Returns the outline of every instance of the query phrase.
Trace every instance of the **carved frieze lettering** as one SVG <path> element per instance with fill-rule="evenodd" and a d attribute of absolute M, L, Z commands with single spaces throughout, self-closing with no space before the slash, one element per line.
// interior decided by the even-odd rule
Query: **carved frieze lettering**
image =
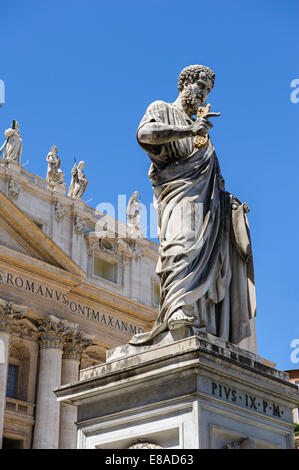
<path fill-rule="evenodd" d="M 125 321 L 112 315 L 99 311 L 92 307 L 71 299 L 66 293 L 44 285 L 42 285 L 31 279 L 18 276 L 12 273 L 0 271 L 0 285 L 14 287 L 21 289 L 46 300 L 58 303 L 72 313 L 79 316 L 99 323 L 110 328 L 120 331 L 129 335 L 134 335 L 145 331 L 141 328 L 129 322 Z"/>

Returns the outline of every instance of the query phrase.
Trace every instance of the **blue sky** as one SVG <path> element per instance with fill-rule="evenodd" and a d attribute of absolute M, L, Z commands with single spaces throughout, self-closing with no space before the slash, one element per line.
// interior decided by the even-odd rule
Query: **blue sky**
<path fill-rule="evenodd" d="M 136 128 L 147 106 L 156 99 L 172 101 L 177 97 L 177 76 L 184 66 L 198 63 L 208 65 L 216 71 L 215 87 L 209 100 L 213 111 L 221 111 L 221 117 L 214 120 L 214 127 L 210 132 L 221 166 L 227 189 L 251 207 L 249 216 L 254 252 L 258 312 L 257 321 L 259 353 L 283 369 L 299 367 L 290 362 L 290 341 L 299 337 L 299 258 L 298 254 L 299 226 L 298 218 L 299 154 L 298 149 L 299 103 L 293 104 L 290 99 L 292 80 L 299 79 L 299 39 L 298 28 L 299 4 L 297 0 L 223 0 L 182 2 L 177 0 L 119 1 L 103 2 L 99 0 L 16 0 L 12 2 L 2 2 L 0 35 L 1 65 L 0 79 L 4 80 L 6 88 L 5 104 L 0 110 L 0 134 L 4 137 L 3 133 L 13 119 L 20 121 L 24 147 L 22 162 L 29 161 L 25 168 L 45 178 L 46 172 L 46 156 L 52 144 L 57 144 L 68 184 L 74 156 L 86 161 L 86 173 L 90 183 L 84 198 L 94 207 L 103 201 L 117 205 L 117 194 L 126 194 L 128 199 L 135 189 L 140 189 L 142 201 L 148 208 L 152 198 L 152 190 L 147 176 L 149 159 L 136 142 Z"/>

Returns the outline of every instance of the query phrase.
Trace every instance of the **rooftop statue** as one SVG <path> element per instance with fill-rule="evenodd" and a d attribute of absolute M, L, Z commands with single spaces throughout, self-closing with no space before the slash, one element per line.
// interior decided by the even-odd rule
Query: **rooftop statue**
<path fill-rule="evenodd" d="M 88 183 L 88 181 L 83 170 L 85 166 L 85 162 L 84 161 L 80 161 L 78 165 L 77 165 L 76 161 L 72 169 L 72 177 L 70 186 L 68 194 L 68 196 L 74 199 L 82 199 L 84 193 L 87 187 Z"/>
<path fill-rule="evenodd" d="M 211 112 L 206 100 L 214 86 L 215 74 L 210 68 L 200 65 L 191 65 L 181 72 L 178 82 L 179 95 L 173 103 L 155 101 L 148 108 L 138 127 L 137 138 L 140 145 L 147 153 L 151 161 L 149 176 L 154 192 L 154 203 L 158 213 L 158 231 L 160 246 L 157 274 L 160 278 L 160 304 L 158 316 L 151 332 L 133 336 L 130 344 L 144 344 L 163 331 L 191 325 L 236 344 L 252 335 L 250 320 L 255 316 L 256 310 L 252 255 L 248 222 L 247 218 L 248 206 L 226 191 L 214 147 L 208 134 L 213 125 L 209 119 L 221 115 Z"/>
<path fill-rule="evenodd" d="M 19 129 L 19 123 L 13 119 L 12 123 L 12 127 L 5 130 L 6 141 L 5 141 L 0 150 L 0 156 L 4 149 L 3 159 L 14 161 L 21 164 L 21 158 L 23 146 L 22 145 L 22 140 Z"/>
<path fill-rule="evenodd" d="M 58 147 L 54 145 L 51 148 L 50 152 L 48 154 L 46 159 L 48 163 L 47 174 L 46 178 L 47 182 L 57 184 L 62 184 L 64 181 L 64 172 L 60 169 L 61 163 L 61 159 L 57 156 L 58 151 Z"/>
<path fill-rule="evenodd" d="M 139 192 L 135 191 L 130 198 L 130 199 L 127 206 L 127 226 L 128 234 L 129 238 L 138 238 L 142 237 L 142 231 L 140 225 L 140 199 Z"/>

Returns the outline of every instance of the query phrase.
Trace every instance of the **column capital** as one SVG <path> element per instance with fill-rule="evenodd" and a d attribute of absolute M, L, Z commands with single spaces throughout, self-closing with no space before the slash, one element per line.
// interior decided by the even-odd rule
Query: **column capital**
<path fill-rule="evenodd" d="M 59 349 L 64 352 L 63 359 L 77 359 L 79 360 L 84 349 L 93 341 L 91 336 L 77 331 L 78 324 L 72 323 L 65 320 L 61 320 L 53 315 L 49 315 L 48 317 L 42 320 L 38 320 L 39 327 L 40 345 L 41 349 Z"/>
<path fill-rule="evenodd" d="M 92 342 L 93 337 L 80 332 L 70 330 L 66 333 L 65 337 L 64 350 L 63 359 L 80 360 L 81 356 L 84 351 Z"/>
<path fill-rule="evenodd" d="M 63 322 L 53 315 L 49 315 L 47 318 L 40 320 L 36 320 L 39 326 L 40 346 L 41 349 L 58 349 L 63 350 L 64 340 L 64 336 L 66 332 L 67 328 L 63 323 Z"/>
<path fill-rule="evenodd" d="M 13 331 L 15 326 L 13 321 L 20 319 L 24 317 L 24 314 L 27 309 L 26 306 L 16 304 L 11 301 L 6 301 L 0 298 L 0 332 L 8 333 L 9 335 Z"/>

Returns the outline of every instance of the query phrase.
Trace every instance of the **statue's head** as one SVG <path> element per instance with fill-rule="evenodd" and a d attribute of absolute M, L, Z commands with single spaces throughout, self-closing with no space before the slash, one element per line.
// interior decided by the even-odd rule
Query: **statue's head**
<path fill-rule="evenodd" d="M 85 166 L 85 162 L 84 161 L 80 161 L 78 165 L 79 170 L 80 169 L 83 169 Z"/>
<path fill-rule="evenodd" d="M 181 101 L 183 106 L 189 114 L 196 114 L 198 107 L 205 105 L 208 95 L 214 86 L 215 74 L 210 68 L 202 65 L 192 65 L 183 69 L 179 76 L 178 83 L 178 89 L 181 97 Z"/>
<path fill-rule="evenodd" d="M 51 147 L 51 152 L 55 154 L 59 153 L 58 152 L 58 147 L 54 145 Z"/>

